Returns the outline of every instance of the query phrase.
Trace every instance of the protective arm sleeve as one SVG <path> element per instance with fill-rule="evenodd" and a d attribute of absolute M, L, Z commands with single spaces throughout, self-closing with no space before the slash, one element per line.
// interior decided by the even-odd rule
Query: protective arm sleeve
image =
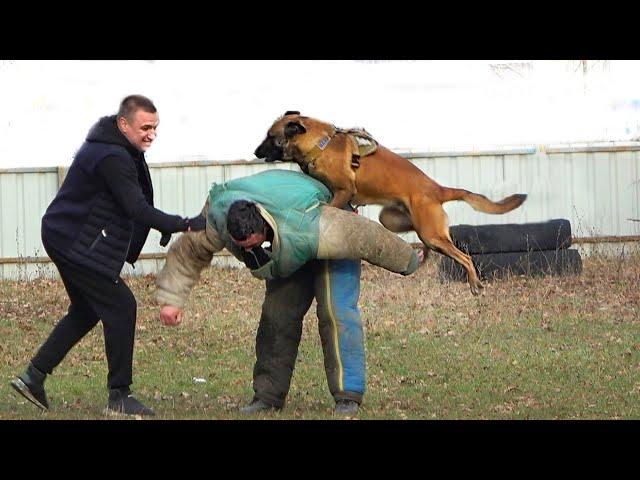
<path fill-rule="evenodd" d="M 390 271 L 404 275 L 408 275 L 417 270 L 419 263 L 416 251 L 396 234 L 388 230 L 378 223 L 359 215 L 329 206 L 323 206 L 320 216 L 319 225 L 319 242 L 317 259 L 361 259 Z"/>
<path fill-rule="evenodd" d="M 191 290 L 199 280 L 202 270 L 210 265 L 213 255 L 224 248 L 225 244 L 211 224 L 207 221 L 206 230 L 194 233 L 190 232 L 182 234 L 179 239 L 173 243 L 168 252 L 165 264 L 156 278 L 156 288 L 155 299 L 161 305 L 170 305 L 183 308 L 187 301 Z M 208 198 L 202 213 L 205 217 L 208 210 Z"/>

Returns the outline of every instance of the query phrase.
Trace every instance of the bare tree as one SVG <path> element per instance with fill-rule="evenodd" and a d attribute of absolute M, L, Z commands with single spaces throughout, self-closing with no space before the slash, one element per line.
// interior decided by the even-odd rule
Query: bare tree
<path fill-rule="evenodd" d="M 502 79 L 509 75 L 516 75 L 523 78 L 532 71 L 533 67 L 532 62 L 508 62 L 504 63 L 500 63 L 490 64 L 490 68 L 496 75 Z"/>

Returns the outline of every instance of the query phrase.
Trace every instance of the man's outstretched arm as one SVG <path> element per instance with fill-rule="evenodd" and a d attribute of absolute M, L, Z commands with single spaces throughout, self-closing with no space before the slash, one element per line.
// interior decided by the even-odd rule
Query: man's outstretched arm
<path fill-rule="evenodd" d="M 156 279 L 156 291 L 155 295 L 157 302 L 162 306 L 161 317 L 166 324 L 178 324 L 181 320 L 183 308 L 193 287 L 199 280 L 202 270 L 210 265 L 213 255 L 224 247 L 224 243 L 219 236 L 217 231 L 207 222 L 206 230 L 194 233 L 184 233 L 173 243 L 168 252 L 165 264 Z M 208 209 L 208 198 L 201 215 L 206 216 Z"/>

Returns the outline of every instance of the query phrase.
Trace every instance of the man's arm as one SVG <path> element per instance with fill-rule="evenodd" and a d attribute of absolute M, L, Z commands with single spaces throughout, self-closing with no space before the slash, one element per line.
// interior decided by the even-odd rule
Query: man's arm
<path fill-rule="evenodd" d="M 195 217 L 191 219 L 187 219 L 180 216 L 167 214 L 149 204 L 146 199 L 139 184 L 136 169 L 132 161 L 115 156 L 108 156 L 99 163 L 97 170 L 107 185 L 119 205 L 129 218 L 133 219 L 136 223 L 153 228 L 165 234 L 190 230 L 196 231 L 201 229 L 200 220 Z M 193 226 L 189 224 L 195 222 Z"/>
<path fill-rule="evenodd" d="M 199 280 L 202 270 L 210 265 L 214 253 L 218 252 L 225 246 L 217 231 L 207 222 L 206 229 L 200 232 L 183 234 L 172 245 L 167 254 L 166 262 L 156 279 L 156 300 L 162 306 L 169 306 L 174 307 L 174 314 L 180 313 L 185 304 L 192 289 Z M 202 214 L 206 218 L 209 200 L 207 198 Z M 167 322 L 163 316 L 165 323 L 175 324 L 180 322 Z M 178 320 L 174 315 L 174 319 Z"/>

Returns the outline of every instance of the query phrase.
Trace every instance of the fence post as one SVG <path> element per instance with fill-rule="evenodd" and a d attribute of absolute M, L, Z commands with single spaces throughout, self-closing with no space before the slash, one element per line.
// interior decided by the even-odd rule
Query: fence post
<path fill-rule="evenodd" d="M 57 167 L 58 183 L 58 188 L 59 190 L 63 182 L 66 177 L 68 171 L 68 167 L 60 166 Z"/>

